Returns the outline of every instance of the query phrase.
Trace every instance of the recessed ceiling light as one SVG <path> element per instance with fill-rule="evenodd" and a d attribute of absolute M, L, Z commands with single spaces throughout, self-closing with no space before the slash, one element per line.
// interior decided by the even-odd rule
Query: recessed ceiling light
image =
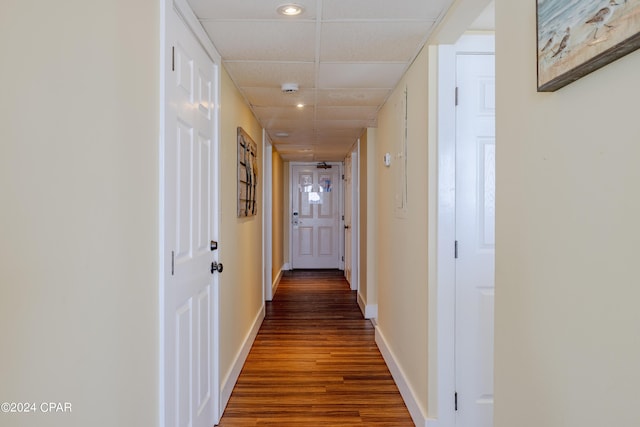
<path fill-rule="evenodd" d="M 298 105 L 297 103 L 297 108 L 301 108 L 300 109 L 304 108 L 305 105 L 303 103 L 299 103 Z"/>
<path fill-rule="evenodd" d="M 279 132 L 275 133 L 276 138 L 277 137 L 284 138 L 289 136 L 290 135 L 286 132 Z"/>
<path fill-rule="evenodd" d="M 277 10 L 279 14 L 287 16 L 295 16 L 299 15 L 303 12 L 304 8 L 302 6 L 295 4 L 286 4 L 281 6 L 277 8 Z"/>

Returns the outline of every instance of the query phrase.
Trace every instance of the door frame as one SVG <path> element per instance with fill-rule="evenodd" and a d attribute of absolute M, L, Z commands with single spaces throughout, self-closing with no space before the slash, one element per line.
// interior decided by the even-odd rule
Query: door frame
<path fill-rule="evenodd" d="M 272 301 L 273 297 L 272 275 L 273 267 L 272 244 L 272 228 L 273 206 L 272 197 L 273 193 L 272 160 L 273 147 L 266 131 L 263 128 L 263 224 L 263 300 L 268 301 Z"/>
<path fill-rule="evenodd" d="M 359 179 L 360 161 L 360 139 L 359 137 L 347 156 L 351 158 L 351 216 L 351 234 L 352 238 L 351 245 L 351 281 L 350 286 L 351 290 L 359 290 L 360 249 L 360 183 Z M 346 180 L 342 181 L 346 184 Z"/>
<path fill-rule="evenodd" d="M 158 267 L 158 335 L 158 418 L 160 427 L 166 426 L 165 411 L 165 331 L 164 304 L 165 271 L 171 266 L 167 265 L 166 254 L 164 197 L 165 193 L 165 172 L 164 168 L 165 156 L 166 106 L 168 101 L 165 87 L 171 62 L 171 44 L 168 38 L 169 27 L 182 21 L 192 33 L 214 64 L 214 106 L 212 163 L 215 172 L 214 181 L 216 185 L 212 187 L 214 192 L 212 212 L 217 213 L 216 219 L 212 221 L 213 235 L 215 239 L 219 235 L 220 225 L 220 171 L 219 167 L 220 131 L 220 71 L 221 57 L 211 42 L 186 0 L 162 0 L 160 7 L 160 44 L 159 119 L 158 200 Z M 219 368 L 219 275 L 212 275 L 212 338 L 212 375 L 211 379 L 214 409 L 214 417 L 213 424 L 218 424 L 221 416 Z M 218 253 L 214 252 L 214 259 L 218 260 Z"/>
<path fill-rule="evenodd" d="M 311 166 L 316 167 L 320 162 L 289 162 L 289 185 L 288 210 L 285 214 L 289 225 L 289 265 L 291 270 L 294 270 L 293 259 L 293 227 L 292 218 L 293 196 L 293 188 L 294 184 L 293 169 L 294 166 Z M 339 240 L 339 265 L 338 269 L 344 271 L 344 221 L 343 217 L 344 211 L 343 185 L 335 185 L 339 193 L 338 196 L 338 214 L 340 217 L 338 228 L 339 234 L 338 238 Z M 334 167 L 338 166 L 339 176 L 342 177 L 344 170 L 344 164 L 341 162 L 325 162 L 326 164 Z"/>
<path fill-rule="evenodd" d="M 455 224 L 456 130 L 456 109 L 455 100 L 456 76 L 456 55 L 461 54 L 483 54 L 495 52 L 495 34 L 464 34 L 455 45 L 438 45 L 438 52 L 438 92 L 448 96 L 438 96 L 437 107 L 438 114 L 437 125 L 437 209 L 437 224 L 436 241 L 437 265 L 436 270 L 437 296 L 430 312 L 436 314 L 431 317 L 430 324 L 438 326 L 430 331 L 430 337 L 435 337 L 437 352 L 437 368 L 430 370 L 437 372 L 437 419 L 429 420 L 427 425 L 435 427 L 455 427 L 455 408 L 454 404 L 455 382 L 455 262 L 454 258 L 456 230 Z"/>

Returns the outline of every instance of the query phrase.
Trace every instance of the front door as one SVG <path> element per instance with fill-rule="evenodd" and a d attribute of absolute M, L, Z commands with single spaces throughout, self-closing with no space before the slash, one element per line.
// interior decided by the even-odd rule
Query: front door
<path fill-rule="evenodd" d="M 216 327 L 215 292 L 217 280 L 211 263 L 218 254 L 211 249 L 217 222 L 215 200 L 218 188 L 214 167 L 215 131 L 214 107 L 216 84 L 214 64 L 185 25 L 173 11 L 169 9 L 167 20 L 167 57 L 165 84 L 164 185 L 164 245 L 163 325 L 164 353 L 163 357 L 164 425 L 168 427 L 209 427 L 216 421 L 217 401 L 214 342 Z"/>
<path fill-rule="evenodd" d="M 340 267 L 340 234 L 339 230 L 340 222 L 339 214 L 340 192 L 340 168 L 338 164 L 333 164 L 331 168 L 322 169 L 312 165 L 292 165 L 291 169 L 292 219 L 292 269 L 336 269 Z"/>
<path fill-rule="evenodd" d="M 456 111 L 456 227 L 457 257 L 456 261 L 455 376 L 457 399 L 456 425 L 464 427 L 493 427 L 493 369 L 495 217 L 495 86 L 494 55 L 478 54 L 474 55 L 458 55 L 456 76 L 459 102 Z"/>

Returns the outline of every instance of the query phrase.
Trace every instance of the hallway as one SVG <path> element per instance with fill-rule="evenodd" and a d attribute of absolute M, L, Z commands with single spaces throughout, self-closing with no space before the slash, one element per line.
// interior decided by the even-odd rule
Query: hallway
<path fill-rule="evenodd" d="M 265 318 L 220 423 L 221 427 L 240 426 L 346 426 L 355 425 L 378 426 L 414 426 L 395 384 L 374 341 L 374 328 L 369 320 L 364 319 L 357 305 L 355 291 L 351 291 L 340 270 L 298 270 L 285 273 L 272 303 L 267 303 Z"/>

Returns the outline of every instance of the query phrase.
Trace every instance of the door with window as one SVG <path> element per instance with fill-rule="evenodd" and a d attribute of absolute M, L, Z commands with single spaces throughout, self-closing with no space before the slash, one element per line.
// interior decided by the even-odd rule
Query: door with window
<path fill-rule="evenodd" d="M 315 165 L 299 165 L 293 164 L 291 168 L 291 196 L 292 201 L 291 224 L 292 256 L 292 269 L 336 269 L 340 267 L 340 217 L 339 213 L 340 203 L 340 168 L 338 163 L 326 168 L 319 168 Z"/>

